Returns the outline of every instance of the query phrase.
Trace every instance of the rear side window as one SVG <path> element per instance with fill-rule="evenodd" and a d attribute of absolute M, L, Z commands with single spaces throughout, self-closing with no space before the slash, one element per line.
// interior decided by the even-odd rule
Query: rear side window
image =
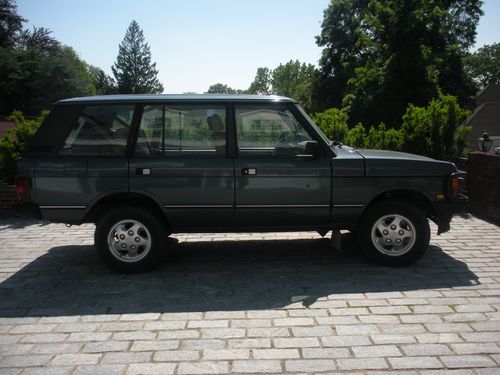
<path fill-rule="evenodd" d="M 144 107 L 134 155 L 143 156 L 182 155 L 187 154 L 225 155 L 226 145 L 226 113 L 225 106 L 195 105 L 155 105 Z"/>
<path fill-rule="evenodd" d="M 60 153 L 64 155 L 107 156 L 121 156 L 125 155 L 126 147 L 134 110 L 134 105 L 103 105 L 101 106 L 88 106 L 84 107 L 72 129 L 65 141 Z"/>

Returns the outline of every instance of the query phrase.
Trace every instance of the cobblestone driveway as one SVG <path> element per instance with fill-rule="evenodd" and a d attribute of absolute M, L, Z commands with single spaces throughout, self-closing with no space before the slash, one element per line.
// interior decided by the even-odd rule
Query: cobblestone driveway
<path fill-rule="evenodd" d="M 474 218 L 458 218 L 453 221 L 452 232 L 432 238 L 429 252 L 413 267 L 394 269 L 367 264 L 356 250 L 339 254 L 331 250 L 327 239 L 321 239 L 316 233 L 217 235 L 180 235 L 170 241 L 173 251 L 154 272 L 140 275 L 114 274 L 102 265 L 93 248 L 93 226 L 70 227 L 9 219 L 0 219 L 0 374 L 95 374 L 308 373 L 323 372 L 433 374 L 449 371 L 453 374 L 500 374 L 500 227 Z"/>

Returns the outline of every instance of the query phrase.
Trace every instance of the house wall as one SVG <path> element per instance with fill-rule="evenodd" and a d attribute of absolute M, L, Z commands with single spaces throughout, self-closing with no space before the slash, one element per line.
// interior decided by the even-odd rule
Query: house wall
<path fill-rule="evenodd" d="M 485 129 L 489 136 L 500 136 L 500 102 L 495 102 L 485 103 L 478 107 L 474 113 L 469 119 L 470 124 L 473 128 L 469 134 L 469 150 L 478 150 L 478 138 L 482 137 L 483 132 Z"/>

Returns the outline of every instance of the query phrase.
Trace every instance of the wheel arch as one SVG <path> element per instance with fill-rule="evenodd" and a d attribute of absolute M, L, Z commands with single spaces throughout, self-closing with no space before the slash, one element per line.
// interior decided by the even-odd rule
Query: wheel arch
<path fill-rule="evenodd" d="M 411 203 L 420 208 L 422 208 L 426 216 L 431 219 L 434 220 L 436 216 L 435 210 L 433 205 L 429 197 L 425 194 L 420 191 L 411 189 L 401 188 L 396 188 L 392 189 L 388 189 L 381 192 L 374 196 L 370 201 L 364 208 L 361 216 L 368 212 L 370 208 L 382 201 L 398 200 L 402 200 Z"/>
<path fill-rule="evenodd" d="M 149 196 L 144 194 L 132 192 L 122 193 L 111 193 L 96 200 L 87 213 L 83 222 L 97 222 L 102 215 L 119 204 L 130 206 L 136 206 L 150 210 L 155 213 L 164 220 L 167 225 L 170 225 L 164 211 L 161 209 L 161 205 L 156 200 Z"/>

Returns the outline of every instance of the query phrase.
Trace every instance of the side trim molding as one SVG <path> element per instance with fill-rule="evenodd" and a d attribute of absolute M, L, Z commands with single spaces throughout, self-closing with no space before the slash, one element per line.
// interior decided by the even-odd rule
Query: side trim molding
<path fill-rule="evenodd" d="M 212 204 L 208 204 L 206 205 L 164 205 L 164 208 L 170 209 L 181 208 L 233 208 L 233 205 L 222 205 Z"/>
<path fill-rule="evenodd" d="M 307 205 L 281 204 L 277 205 L 273 204 L 259 205 L 248 205 L 236 205 L 235 208 L 328 208 L 331 206 L 328 204 L 311 204 Z M 164 205 L 164 208 L 168 209 L 185 208 L 233 208 L 233 205 L 219 205 L 213 204 L 215 205 L 206 204 L 208 205 Z"/>
<path fill-rule="evenodd" d="M 340 204 L 338 205 L 333 205 L 334 208 L 357 208 L 364 207 L 364 205 L 362 204 Z"/>
<path fill-rule="evenodd" d="M 328 204 L 307 204 L 303 205 L 299 204 L 277 204 L 279 205 L 272 204 L 268 204 L 266 205 L 238 205 L 235 207 L 240 208 L 328 208 L 331 206 Z"/>
<path fill-rule="evenodd" d="M 83 205 L 40 205 L 39 208 L 42 209 L 86 209 L 87 206 Z"/>

